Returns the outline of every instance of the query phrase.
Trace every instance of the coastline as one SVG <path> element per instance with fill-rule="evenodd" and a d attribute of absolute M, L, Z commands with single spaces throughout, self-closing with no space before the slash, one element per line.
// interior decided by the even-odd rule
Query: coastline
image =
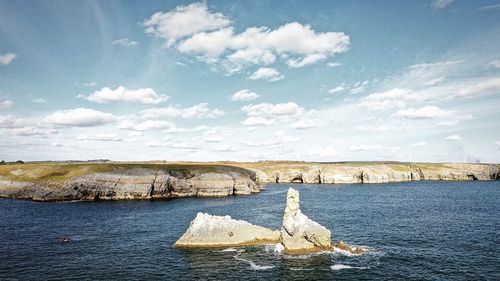
<path fill-rule="evenodd" d="M 316 163 L 284 161 L 264 161 L 262 162 L 135 162 L 116 162 L 96 163 L 82 162 L 56 163 L 44 162 L 4 165 L 0 166 L 0 198 L 25 199 L 36 201 L 86 201 L 109 200 L 143 200 L 188 197 L 220 197 L 232 195 L 243 195 L 257 193 L 264 189 L 266 184 L 271 183 L 341 184 L 358 183 L 362 184 L 400 182 L 427 180 L 443 181 L 496 180 L 500 179 L 500 164 L 450 163 L 421 163 L 375 162 Z"/>

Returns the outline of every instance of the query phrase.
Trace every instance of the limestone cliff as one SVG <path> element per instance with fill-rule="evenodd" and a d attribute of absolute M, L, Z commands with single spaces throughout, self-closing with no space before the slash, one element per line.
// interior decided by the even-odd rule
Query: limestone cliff
<path fill-rule="evenodd" d="M 216 197 L 237 194 L 247 194 L 259 192 L 264 187 L 257 183 L 253 172 L 241 168 L 226 166 L 199 166 L 193 165 L 186 167 L 154 165 L 135 165 L 129 166 L 124 164 L 82 165 L 47 165 L 42 167 L 29 165 L 13 165 L 7 172 L 0 169 L 0 197 L 46 201 L 97 200 L 148 199 L 170 198 L 195 196 L 202 197 Z"/>
<path fill-rule="evenodd" d="M 495 180 L 500 179 L 500 166 L 496 164 L 463 164 L 441 163 L 419 163 L 377 162 L 365 163 L 361 162 L 329 163 L 285 162 L 275 162 L 237 163 L 236 165 L 256 172 L 257 180 L 264 183 L 326 183 L 330 184 L 343 183 L 378 183 L 399 182 L 423 180 Z"/>

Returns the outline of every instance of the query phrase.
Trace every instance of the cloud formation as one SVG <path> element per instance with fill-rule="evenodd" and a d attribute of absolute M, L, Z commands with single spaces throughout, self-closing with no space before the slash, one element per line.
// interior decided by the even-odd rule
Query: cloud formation
<path fill-rule="evenodd" d="M 89 101 L 100 103 L 123 102 L 139 104 L 157 104 L 167 100 L 169 97 L 164 95 L 160 95 L 156 93 L 153 89 L 149 88 L 143 88 L 134 90 L 119 86 L 114 90 L 108 87 L 105 87 L 98 91 L 96 91 L 92 94 L 88 96 L 84 96 L 83 98 Z"/>
<path fill-rule="evenodd" d="M 181 53 L 196 55 L 202 60 L 213 63 L 219 61 L 222 55 L 225 66 L 232 72 L 237 71 L 249 64 L 267 65 L 274 63 L 278 57 L 284 58 L 286 63 L 289 67 L 296 68 L 313 64 L 326 60 L 329 56 L 345 52 L 349 49 L 349 36 L 342 32 L 316 32 L 310 25 L 293 22 L 287 23 L 274 29 L 265 26 L 259 27 L 249 27 L 240 33 L 236 33 L 231 21 L 221 13 L 210 12 L 205 1 L 185 6 L 178 6 L 174 10 L 165 12 L 157 12 L 144 22 L 145 32 L 162 39 L 167 47 L 174 47 Z"/>
<path fill-rule="evenodd" d="M 262 67 L 258 69 L 248 78 L 251 80 L 267 80 L 271 82 L 282 80 L 284 77 L 284 75 L 281 75 L 276 69 L 272 68 L 264 67 Z"/>
<path fill-rule="evenodd" d="M 249 101 L 257 99 L 260 96 L 257 94 L 247 89 L 243 89 L 231 95 L 231 100 L 234 101 Z"/>
<path fill-rule="evenodd" d="M 18 56 L 14 53 L 6 53 L 4 54 L 0 54 L 0 64 L 3 65 L 8 65 L 14 61 L 17 57 Z"/>
<path fill-rule="evenodd" d="M 138 45 L 139 43 L 136 41 L 131 40 L 127 38 L 123 38 L 119 39 L 112 41 L 112 45 L 117 45 L 127 47 L 134 47 Z"/>
<path fill-rule="evenodd" d="M 77 108 L 75 109 L 63 110 L 59 110 L 45 117 L 43 121 L 49 124 L 52 124 L 57 126 L 80 127 L 88 127 L 99 126 L 115 122 L 117 118 L 113 114 L 101 112 L 93 109 L 85 108 Z"/>

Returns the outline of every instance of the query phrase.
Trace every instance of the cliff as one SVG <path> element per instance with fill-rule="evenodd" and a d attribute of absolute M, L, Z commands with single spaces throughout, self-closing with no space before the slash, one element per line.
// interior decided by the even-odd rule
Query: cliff
<path fill-rule="evenodd" d="M 0 165 L 0 197 L 46 201 L 98 200 L 145 199 L 171 198 L 195 196 L 204 197 L 214 197 L 238 194 L 259 193 L 265 183 L 326 183 L 330 184 L 345 183 L 381 183 L 426 180 L 500 180 L 500 164 L 478 164 L 370 162 L 320 163 L 292 162 L 251 162 L 246 163 L 226 162 L 201 163 L 181 162 L 172 163 L 164 162 L 129 163 L 121 162 L 109 162 L 107 163 L 36 163 L 5 165 Z"/>
<path fill-rule="evenodd" d="M 238 163 L 237 166 L 254 171 L 258 181 L 266 183 L 312 183 L 316 184 L 326 183 L 330 184 L 343 183 L 379 183 L 400 182 L 424 180 L 493 180 L 500 179 L 500 165 L 496 164 L 468 164 L 434 163 L 362 162 L 328 163 L 284 162 L 257 162 L 255 163 Z"/>
<path fill-rule="evenodd" d="M 241 168 L 221 165 L 167 165 L 145 164 L 125 164 L 111 163 L 109 164 L 38 164 L 10 165 L 0 167 L 0 197 L 22 199 L 29 199 L 37 201 L 105 200 L 136 199 L 153 199 L 197 196 L 202 197 L 216 197 L 237 194 L 247 194 L 260 192 L 262 186 L 256 182 L 255 173 Z"/>

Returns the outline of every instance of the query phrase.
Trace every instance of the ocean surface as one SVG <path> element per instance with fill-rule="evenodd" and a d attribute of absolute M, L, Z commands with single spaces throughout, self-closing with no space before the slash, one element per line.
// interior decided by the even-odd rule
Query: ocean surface
<path fill-rule="evenodd" d="M 0 199 L 0 280 L 184 280 L 500 280 L 500 182 L 417 182 L 386 184 L 359 184 L 341 185 L 271 184 L 261 194 L 220 198 L 189 198 L 159 201 L 140 201 L 45 203 Z M 289 256 L 276 252 L 274 246 L 197 250 L 176 249 L 171 246 L 182 234 L 198 212 L 225 215 L 275 229 L 280 227 L 288 186 L 299 189 L 302 212 L 331 230 L 334 241 L 342 240 L 349 244 L 363 247 L 371 252 L 360 256 L 347 255 L 337 252 L 303 256 Z M 70 238 L 70 242 L 63 242 L 64 237 Z"/>

